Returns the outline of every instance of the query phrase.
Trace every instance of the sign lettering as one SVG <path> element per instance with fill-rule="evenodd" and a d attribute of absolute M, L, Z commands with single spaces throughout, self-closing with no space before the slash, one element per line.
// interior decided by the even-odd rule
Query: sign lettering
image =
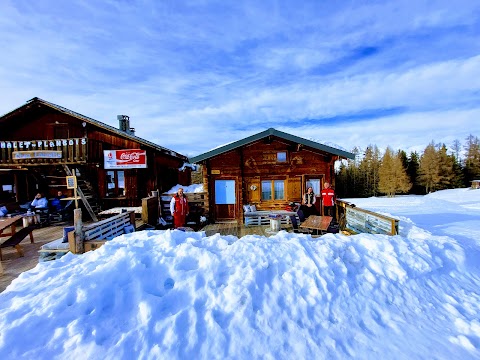
<path fill-rule="evenodd" d="M 39 148 L 48 149 L 55 149 L 60 146 L 87 145 L 87 138 L 75 138 L 71 139 L 62 139 L 46 140 L 24 141 L 0 141 L 0 149 L 23 149 L 30 150 Z"/>
<path fill-rule="evenodd" d="M 129 149 L 125 150 L 104 150 L 104 169 L 120 169 L 147 168 L 146 159 L 146 151 L 137 149 Z"/>

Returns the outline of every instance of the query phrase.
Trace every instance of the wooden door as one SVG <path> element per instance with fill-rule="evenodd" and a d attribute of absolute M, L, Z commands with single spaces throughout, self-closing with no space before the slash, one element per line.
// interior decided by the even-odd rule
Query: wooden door
<path fill-rule="evenodd" d="M 220 180 L 215 180 L 215 208 L 216 220 L 236 220 L 236 209 L 237 205 L 236 196 L 236 184 L 235 180 L 231 179 L 224 179 Z"/>
<path fill-rule="evenodd" d="M 305 175 L 304 178 L 304 186 L 303 193 L 305 193 L 308 187 L 312 187 L 316 197 L 315 207 L 319 214 L 322 215 L 322 204 L 321 193 L 323 181 L 323 175 Z"/>

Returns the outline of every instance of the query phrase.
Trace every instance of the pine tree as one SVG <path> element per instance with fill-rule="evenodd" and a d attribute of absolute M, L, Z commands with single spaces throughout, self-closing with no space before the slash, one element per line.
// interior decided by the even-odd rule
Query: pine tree
<path fill-rule="evenodd" d="M 412 185 L 411 193 L 416 194 L 424 194 L 423 186 L 422 188 L 418 183 L 419 160 L 419 156 L 417 152 L 411 152 L 407 162 L 407 174 Z"/>
<path fill-rule="evenodd" d="M 448 155 L 446 146 L 443 144 L 437 153 L 438 163 L 438 174 L 439 178 L 437 188 L 435 189 L 439 190 L 453 188 L 453 184 L 455 176 L 454 169 L 454 158 Z"/>
<path fill-rule="evenodd" d="M 405 193 L 409 191 L 411 187 L 411 184 L 405 169 L 402 164 L 402 161 L 399 155 L 400 154 L 394 155 L 392 150 L 388 146 L 387 148 L 381 162 L 379 170 L 379 191 L 392 198 L 397 193 Z"/>
<path fill-rule="evenodd" d="M 425 187 L 426 193 L 436 190 L 439 182 L 439 165 L 437 153 L 433 140 L 425 149 L 420 159 L 419 173 L 418 180 L 419 184 Z"/>
<path fill-rule="evenodd" d="M 363 178 L 362 195 L 368 197 L 372 196 L 376 196 L 378 192 L 378 172 L 380 164 L 380 157 L 378 148 L 375 144 L 374 146 L 370 145 L 366 149 L 364 158 L 362 160 L 359 165 L 359 169 L 360 173 Z"/>
<path fill-rule="evenodd" d="M 469 182 L 475 179 L 480 179 L 480 142 L 479 138 L 472 135 L 469 135 L 466 140 L 467 141 L 465 146 L 466 154 L 464 170 L 465 176 L 465 181 Z"/>

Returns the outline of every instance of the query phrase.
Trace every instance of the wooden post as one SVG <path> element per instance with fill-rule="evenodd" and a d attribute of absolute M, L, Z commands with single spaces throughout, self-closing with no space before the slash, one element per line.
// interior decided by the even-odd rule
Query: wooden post
<path fill-rule="evenodd" d="M 3 267 L 0 260 L 0 274 L 3 274 L 4 270 L 3 271 Z"/>
<path fill-rule="evenodd" d="M 142 220 L 144 224 L 147 224 L 149 219 L 148 204 L 148 197 L 146 198 L 142 198 Z"/>
<path fill-rule="evenodd" d="M 82 220 L 82 213 L 81 209 L 74 209 L 74 216 L 75 238 L 75 252 L 76 254 L 80 254 L 84 253 L 84 236 L 85 236 L 82 229 L 83 225 Z"/>
<path fill-rule="evenodd" d="M 135 213 L 136 212 L 132 211 L 130 213 L 130 222 L 134 227 L 135 228 L 136 228 Z"/>

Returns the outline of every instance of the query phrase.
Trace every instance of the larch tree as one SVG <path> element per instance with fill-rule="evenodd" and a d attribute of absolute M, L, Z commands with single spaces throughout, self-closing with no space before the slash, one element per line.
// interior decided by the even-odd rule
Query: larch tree
<path fill-rule="evenodd" d="M 389 197 L 394 197 L 398 193 L 405 193 L 409 191 L 412 185 L 409 179 L 399 154 L 395 154 L 388 146 L 383 157 L 382 156 L 381 164 L 379 168 L 379 191 L 385 194 Z"/>
<path fill-rule="evenodd" d="M 440 180 L 439 173 L 439 166 L 438 155 L 434 145 L 433 140 L 425 149 L 420 159 L 418 180 L 419 184 L 425 187 L 426 194 L 436 190 Z"/>

